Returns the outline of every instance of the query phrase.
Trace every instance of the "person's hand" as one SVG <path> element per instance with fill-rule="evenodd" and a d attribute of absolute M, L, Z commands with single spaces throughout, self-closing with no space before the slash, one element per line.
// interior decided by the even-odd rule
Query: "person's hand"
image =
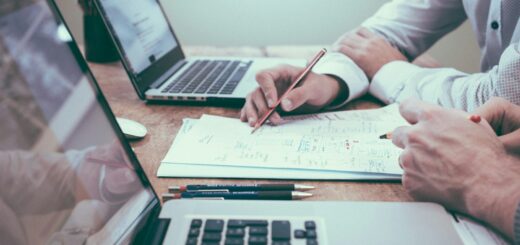
<path fill-rule="evenodd" d="M 87 149 L 85 153 L 80 158 L 80 163 L 77 169 L 79 186 L 83 187 L 83 196 L 89 199 L 93 198 L 101 200 L 105 202 L 113 204 L 125 201 L 131 196 L 135 194 L 141 187 L 140 182 L 130 162 L 127 158 L 123 148 L 117 141 L 110 144 Z"/>
<path fill-rule="evenodd" d="M 384 65 L 393 61 L 407 61 L 407 58 L 398 50 L 392 46 L 383 38 L 373 33 L 365 28 L 362 27 L 354 31 L 344 34 L 334 45 L 332 50 L 340 52 L 351 58 L 365 73 L 371 81 L 375 75 Z"/>
<path fill-rule="evenodd" d="M 404 150 L 400 156 L 399 163 L 404 171 L 402 183 L 407 192 L 416 200 L 437 202 L 449 209 L 465 213 L 487 222 L 511 237 L 513 224 L 513 217 L 520 198 L 520 159 L 508 154 L 503 144 L 483 119 L 479 124 L 468 119 L 468 114 L 463 112 L 451 109 L 445 109 L 413 99 L 402 103 L 400 107 L 400 114 L 413 126 L 398 127 L 393 133 L 392 139 L 393 143 Z"/>
<path fill-rule="evenodd" d="M 252 126 L 271 108 L 273 107 L 278 99 L 288 88 L 305 68 L 290 66 L 286 65 L 275 68 L 262 71 L 258 73 L 256 77 L 259 87 L 252 92 L 247 96 L 245 104 L 241 111 L 240 118 L 242 122 L 247 122 Z M 286 98 L 282 99 L 281 106 L 282 110 L 286 112 L 307 113 L 317 111 L 333 102 L 336 99 L 345 99 L 346 96 L 338 96 L 338 95 L 347 93 L 339 90 L 345 89 L 343 83 L 328 75 L 321 75 L 310 72 L 300 85 L 287 94 Z M 279 124 L 283 121 L 278 112 L 274 112 L 269 119 L 272 124 Z"/>
<path fill-rule="evenodd" d="M 492 98 L 481 107 L 474 112 L 483 118 L 488 121 L 508 151 L 515 153 L 520 155 L 520 107 L 502 98 Z"/>

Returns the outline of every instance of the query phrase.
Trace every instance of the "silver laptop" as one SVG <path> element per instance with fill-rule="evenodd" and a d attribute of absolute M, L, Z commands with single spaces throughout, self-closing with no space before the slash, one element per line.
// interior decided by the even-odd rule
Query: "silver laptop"
<path fill-rule="evenodd" d="M 0 87 L 0 182 L 2 186 L 0 193 L 0 213 L 3 221 L 0 227 L 0 241 L 5 244 L 258 244 L 460 244 L 460 239 L 454 229 L 451 216 L 439 205 L 427 203 L 325 202 L 301 201 L 230 201 L 184 200 L 168 201 L 161 207 L 160 202 L 130 146 L 126 141 L 108 105 L 52 1 L 36 0 L 6 0 L 0 2 Z"/>
<path fill-rule="evenodd" d="M 248 93 L 252 91 L 257 85 L 255 78 L 256 72 L 281 64 L 291 64 L 297 66 L 305 66 L 305 60 L 301 59 L 214 57 L 186 57 L 178 40 L 158 0 L 95 0 L 96 4 L 110 34 L 122 58 L 122 62 L 140 98 L 152 101 L 172 101 L 196 103 L 242 105 Z"/>

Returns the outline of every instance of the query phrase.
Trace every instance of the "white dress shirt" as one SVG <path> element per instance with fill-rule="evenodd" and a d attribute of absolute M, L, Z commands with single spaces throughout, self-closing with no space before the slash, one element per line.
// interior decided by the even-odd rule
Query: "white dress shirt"
<path fill-rule="evenodd" d="M 367 20 L 361 25 L 385 38 L 411 60 L 423 53 L 442 37 L 456 28 L 467 19 L 471 22 L 472 28 L 476 35 L 481 51 L 481 73 L 469 74 L 450 68 L 423 68 L 407 62 L 397 61 L 391 62 L 383 66 L 370 83 L 360 68 L 346 56 L 340 53 L 329 53 L 315 69 L 317 73 L 333 75 L 343 80 L 349 88 L 349 96 L 345 103 L 362 95 L 367 91 L 386 103 L 398 102 L 413 96 L 442 106 L 462 109 L 470 111 L 481 105 L 492 97 L 501 97 L 520 105 L 520 0 L 395 0 L 382 6 L 376 14 Z"/>

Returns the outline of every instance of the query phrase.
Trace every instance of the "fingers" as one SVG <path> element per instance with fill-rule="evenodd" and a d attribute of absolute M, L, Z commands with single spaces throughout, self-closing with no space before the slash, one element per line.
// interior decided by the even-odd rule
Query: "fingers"
<path fill-rule="evenodd" d="M 256 114 L 258 119 L 256 120 L 260 120 L 265 114 L 269 112 L 270 109 L 267 104 L 266 100 L 264 96 L 259 89 L 258 92 L 254 93 L 251 98 L 253 103 L 257 110 Z M 278 124 L 282 123 L 282 119 L 277 112 L 273 112 L 273 114 L 269 117 L 269 121 L 274 124 Z"/>
<path fill-rule="evenodd" d="M 395 129 L 392 134 L 392 143 L 398 147 L 402 149 L 404 149 L 408 143 L 408 133 L 411 128 L 410 126 L 403 126 Z"/>
<path fill-rule="evenodd" d="M 371 38 L 376 37 L 376 34 L 375 34 L 366 28 L 364 27 L 360 27 L 356 33 L 362 37 L 367 38 Z"/>
<path fill-rule="evenodd" d="M 260 88 L 258 88 L 250 94 L 246 99 L 246 102 L 240 113 L 240 120 L 244 122 L 248 122 L 250 126 L 254 126 L 258 120 L 269 111 L 270 108 L 268 106 L 263 93 Z M 276 111 L 269 118 L 270 122 L 274 124 L 280 124 L 284 121 Z"/>
<path fill-rule="evenodd" d="M 513 152 L 511 153 L 519 154 L 520 152 L 520 130 L 516 130 L 510 133 L 499 137 L 500 141 L 501 141 L 508 152 Z"/>
<path fill-rule="evenodd" d="M 400 104 L 399 109 L 400 113 L 406 121 L 407 121 L 411 124 L 415 124 L 421 120 L 429 120 L 432 116 L 432 112 L 440 108 L 439 106 L 433 105 L 422 101 L 416 98 L 412 98 L 406 100 Z"/>
<path fill-rule="evenodd" d="M 507 109 L 509 106 L 509 102 L 501 98 L 492 98 L 482 106 L 478 108 L 473 113 L 479 115 L 483 118 L 486 119 L 495 130 L 495 131 L 499 131 L 502 124 L 503 115 L 505 114 Z"/>
<path fill-rule="evenodd" d="M 310 97 L 313 91 L 310 91 L 309 86 L 301 86 L 303 87 L 298 87 L 289 92 L 286 97 L 282 100 L 281 105 L 282 109 L 285 111 L 291 111 L 299 107 L 305 103 Z"/>
<path fill-rule="evenodd" d="M 243 108 L 243 117 L 240 117 L 244 119 L 241 121 L 248 122 L 249 126 L 254 126 L 258 118 L 257 110 L 252 99 L 251 100 L 251 95 L 249 95 Z"/>
<path fill-rule="evenodd" d="M 286 87 L 292 82 L 292 78 L 298 75 L 299 68 L 294 67 L 290 66 L 283 66 L 273 69 L 265 70 L 260 72 L 256 75 L 256 79 L 266 100 L 268 107 L 272 108 L 275 104 L 278 99 L 278 88 Z"/>

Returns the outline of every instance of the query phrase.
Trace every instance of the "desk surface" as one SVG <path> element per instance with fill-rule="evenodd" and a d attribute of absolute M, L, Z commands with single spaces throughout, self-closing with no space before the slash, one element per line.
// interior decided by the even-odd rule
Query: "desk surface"
<path fill-rule="evenodd" d="M 239 109 L 212 107 L 178 106 L 170 105 L 147 105 L 138 98 L 125 72 L 120 63 L 106 64 L 98 64 L 90 63 L 91 68 L 99 83 L 115 115 L 135 120 L 145 125 L 149 132 L 145 139 L 131 143 L 146 173 L 159 195 L 166 192 L 169 185 L 179 185 L 201 183 L 234 183 L 238 184 L 253 183 L 265 183 L 288 182 L 285 181 L 213 179 L 161 178 L 156 177 L 157 170 L 162 159 L 168 150 L 174 138 L 182 124 L 182 119 L 187 117 L 198 118 L 203 114 L 212 114 L 238 118 Z M 317 187 L 313 192 L 314 196 L 305 200 L 334 200 L 397 201 L 412 201 L 399 183 L 378 183 L 335 181 L 294 181 L 297 183 L 313 185 Z M 227 55 L 232 56 L 310 58 L 321 46 L 275 46 L 273 47 L 239 47 L 227 48 L 205 47 L 189 47 L 185 49 L 187 56 L 200 55 Z M 371 97 L 366 97 L 348 104 L 344 109 L 357 109 L 376 108 L 382 105 Z"/>

